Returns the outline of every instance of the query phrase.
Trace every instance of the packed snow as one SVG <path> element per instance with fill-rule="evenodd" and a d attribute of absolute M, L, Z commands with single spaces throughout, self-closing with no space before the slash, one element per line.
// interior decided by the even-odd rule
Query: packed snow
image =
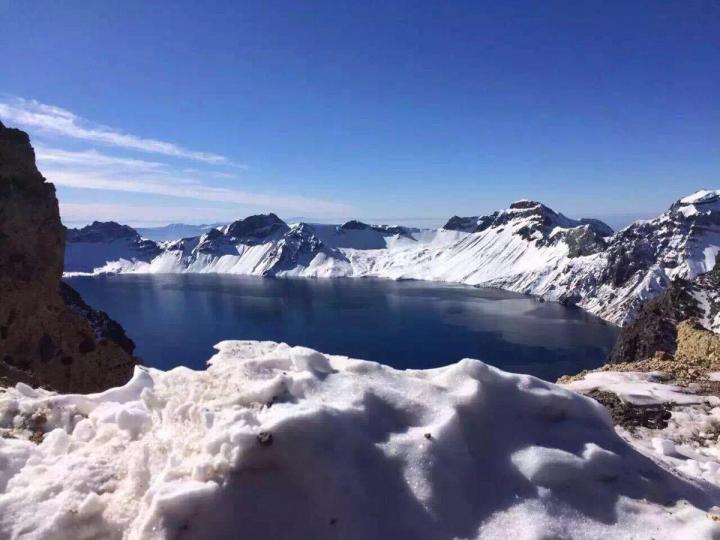
<path fill-rule="evenodd" d="M 698 404 L 708 401 L 716 406 L 720 406 L 720 398 L 713 396 L 705 396 L 689 393 L 684 387 L 668 384 L 663 381 L 660 373 L 650 372 L 623 372 L 601 371 L 586 374 L 582 379 L 568 384 L 569 388 L 581 392 L 585 392 L 595 389 L 613 393 L 625 401 L 637 405 L 649 405 L 665 403 L 688 404 Z"/>
<path fill-rule="evenodd" d="M 613 393 L 626 402 L 645 407 L 655 405 L 671 406 L 672 414 L 666 428 L 658 430 L 638 426 L 631 432 L 619 426 L 616 430 L 641 452 L 686 476 L 692 477 L 720 486 L 720 397 L 709 396 L 693 390 L 696 384 L 682 387 L 664 383 L 660 373 L 634 372 L 596 372 L 587 374 L 581 379 L 565 385 L 570 389 L 582 392 L 597 390 Z M 709 373 L 709 380 L 720 380 L 720 373 Z"/>
<path fill-rule="evenodd" d="M 205 372 L 180 367 L 166 372 L 140 367 L 127 385 L 94 395 L 60 395 L 19 384 L 0 395 L 0 537 L 25 539 L 146 538 L 341 538 L 345 539 L 556 538 L 715 538 L 720 536 L 718 470 L 705 462 L 686 472 L 672 442 L 631 445 L 616 433 L 604 408 L 589 398 L 530 376 L 510 374 L 472 359 L 430 371 L 399 371 L 382 365 L 270 342 L 222 342 Z"/>
<path fill-rule="evenodd" d="M 680 201 L 682 204 L 689 205 L 701 203 L 705 203 L 716 202 L 720 201 L 720 190 L 700 190 L 692 194 L 681 199 Z"/>

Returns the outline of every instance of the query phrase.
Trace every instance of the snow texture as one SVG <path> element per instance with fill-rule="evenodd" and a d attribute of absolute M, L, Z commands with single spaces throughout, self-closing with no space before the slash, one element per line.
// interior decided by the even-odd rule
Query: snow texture
<path fill-rule="evenodd" d="M 716 538 L 720 533 L 716 504 L 720 503 L 716 462 L 683 472 L 673 441 L 641 445 L 641 453 L 617 435 L 604 408 L 591 399 L 530 376 L 510 374 L 472 359 L 428 371 L 399 371 L 382 365 L 269 342 L 220 342 L 206 372 L 179 367 L 167 372 L 138 367 L 130 383 L 95 395 L 59 395 L 19 384 L 0 395 L 0 537 L 29 539 L 150 538 L 448 539 L 453 538 Z"/>
<path fill-rule="evenodd" d="M 583 392 L 598 390 L 614 393 L 624 401 L 642 406 L 657 405 L 671 406 L 672 413 L 667 427 L 661 430 L 638 427 L 631 433 L 620 427 L 616 428 L 619 434 L 644 454 L 687 477 L 692 477 L 720 486 L 720 398 L 693 392 L 693 385 L 684 388 L 662 383 L 659 374 L 636 372 L 598 372 L 586 374 L 583 379 L 565 385 L 570 389 Z M 709 380 L 720 380 L 720 373 L 710 373 Z"/>

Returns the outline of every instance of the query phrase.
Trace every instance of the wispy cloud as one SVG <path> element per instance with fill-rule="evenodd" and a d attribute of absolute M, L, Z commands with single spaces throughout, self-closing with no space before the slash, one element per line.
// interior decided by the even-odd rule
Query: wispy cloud
<path fill-rule="evenodd" d="M 0 120 L 27 129 L 32 133 L 53 135 L 51 145 L 34 143 L 38 166 L 49 181 L 63 187 L 153 195 L 242 207 L 246 210 L 301 212 L 334 216 L 345 216 L 352 213 L 352 207 L 344 203 L 298 196 L 257 193 L 234 187 L 243 180 L 228 169 L 220 170 L 215 165 L 241 167 L 221 155 L 188 150 L 173 143 L 140 137 L 105 126 L 94 124 L 66 109 L 16 97 L 6 98 L 0 97 Z M 159 156 L 152 160 L 139 159 L 100 151 L 93 148 L 79 151 L 65 149 L 61 140 L 69 138 L 103 144 L 119 149 L 136 150 Z M 200 162 L 194 167 L 165 160 L 160 156 L 181 157 Z M 97 204 L 90 206 L 98 211 L 106 211 L 101 195 Z M 66 200 L 65 207 L 79 211 L 80 206 L 69 206 Z M 175 207 L 185 211 L 193 207 L 188 205 Z M 214 182 L 220 183 L 223 187 L 210 185 Z"/>
<path fill-rule="evenodd" d="M 126 168 L 140 170 L 161 170 L 167 168 L 167 164 L 159 162 L 112 156 L 97 151 L 93 149 L 82 151 L 70 151 L 54 148 L 47 147 L 40 145 L 35 145 L 35 151 L 37 160 L 41 167 L 48 165 L 55 165 L 85 167 L 111 167 Z"/>
<path fill-rule="evenodd" d="M 150 153 L 188 159 L 208 163 L 234 165 L 226 156 L 217 154 L 190 150 L 169 142 L 132 135 L 110 127 L 94 124 L 66 109 L 41 103 L 37 101 L 14 97 L 4 99 L 0 98 L 0 119 L 27 129 L 31 129 L 57 135 Z"/>
<path fill-rule="evenodd" d="M 213 174 L 191 169 L 177 170 L 163 163 L 112 156 L 94 150 L 74 151 L 38 146 L 36 152 L 39 167 L 48 180 L 59 186 L 74 188 L 100 190 L 155 195 L 252 207 L 265 211 L 312 212 L 332 216 L 344 216 L 352 213 L 351 207 L 343 203 L 289 195 L 285 196 L 263 194 L 230 188 L 209 185 L 204 181 Z"/>
<path fill-rule="evenodd" d="M 193 179 L 181 179 L 169 184 L 166 178 L 151 178 L 147 176 L 141 180 L 125 178 L 114 178 L 104 177 L 98 174 L 76 171 L 71 172 L 50 170 L 45 172 L 46 177 L 57 185 L 66 187 L 150 194 L 259 207 L 265 210 L 290 210 L 296 212 L 316 212 L 332 215 L 352 215 L 352 207 L 346 204 L 294 196 L 282 196 L 266 195 L 219 187 L 212 187 L 196 183 Z"/>

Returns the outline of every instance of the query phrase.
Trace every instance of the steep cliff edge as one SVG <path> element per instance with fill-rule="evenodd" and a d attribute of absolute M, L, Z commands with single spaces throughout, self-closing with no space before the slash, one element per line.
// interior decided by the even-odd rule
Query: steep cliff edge
<path fill-rule="evenodd" d="M 693 280 L 678 279 L 671 283 L 667 290 L 642 306 L 635 321 L 624 328 L 609 359 L 610 363 L 618 363 L 645 360 L 659 355 L 672 356 L 682 360 L 702 361 L 709 351 L 708 345 L 715 351 L 712 356 L 720 351 L 720 346 L 707 344 L 720 343 L 718 316 L 720 309 L 720 267 L 716 264 L 712 271 L 699 275 Z"/>
<path fill-rule="evenodd" d="M 0 122 L 0 383 L 10 384 L 19 381 L 48 386 L 60 391 L 91 392 L 125 383 L 131 376 L 136 362 L 133 356 L 134 345 L 121 328 L 105 314 L 94 310 L 85 304 L 77 293 L 61 281 L 65 243 L 54 186 L 46 181 L 36 167 L 34 153 L 27 134 L 17 129 L 7 128 Z"/>

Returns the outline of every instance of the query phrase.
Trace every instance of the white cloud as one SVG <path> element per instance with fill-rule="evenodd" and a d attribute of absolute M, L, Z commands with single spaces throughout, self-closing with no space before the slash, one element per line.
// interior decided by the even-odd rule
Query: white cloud
<path fill-rule="evenodd" d="M 189 159 L 208 163 L 234 165 L 226 157 L 217 154 L 193 151 L 169 142 L 135 136 L 106 126 L 93 124 L 65 109 L 22 98 L 0 99 L 0 118 L 10 123 L 48 133 L 145 152 Z"/>
<path fill-rule="evenodd" d="M 263 211 L 314 212 L 333 216 L 350 214 L 352 209 L 347 204 L 288 195 L 268 195 L 223 187 L 209 186 L 203 182 L 208 177 L 214 176 L 213 172 L 194 169 L 175 169 L 159 162 L 111 156 L 94 150 L 87 150 L 78 152 L 38 146 L 36 150 L 38 166 L 47 179 L 57 185 L 71 188 L 116 191 L 131 193 L 141 193 L 255 207 Z M 239 181 L 238 177 L 223 175 L 223 181 Z"/>
<path fill-rule="evenodd" d="M 36 154 L 39 167 L 48 180 L 60 186 L 82 189 L 102 190 L 155 195 L 254 207 L 262 211 L 287 211 L 294 214 L 310 212 L 333 216 L 343 216 L 353 213 L 348 204 L 289 195 L 267 195 L 224 187 L 209 186 L 201 180 L 214 176 L 213 171 L 204 171 L 193 169 L 175 169 L 163 163 L 112 156 L 94 150 L 80 151 L 70 151 L 42 146 L 37 146 Z M 223 175 L 223 181 L 238 181 L 237 177 Z"/>
<path fill-rule="evenodd" d="M 79 167 L 113 167 L 140 170 L 160 170 L 168 168 L 166 164 L 158 162 L 112 156 L 101 153 L 94 149 L 83 151 L 70 151 L 54 148 L 50 148 L 39 145 L 34 145 L 37 161 L 41 168 L 47 165 L 76 166 Z"/>
<path fill-rule="evenodd" d="M 303 212 L 315 212 L 327 215 L 345 215 L 352 214 L 352 209 L 348 204 L 293 196 L 281 196 L 267 195 L 226 188 L 203 185 L 191 178 L 174 178 L 168 183 L 168 177 L 153 177 L 146 174 L 132 178 L 107 175 L 103 172 L 76 170 L 71 171 L 46 169 L 44 173 L 48 180 L 59 186 L 75 188 L 102 190 L 149 194 L 256 207 L 266 211 L 286 210 L 294 213 Z"/>
<path fill-rule="evenodd" d="M 137 137 L 103 126 L 90 126 L 88 122 L 68 110 L 20 98 L 0 99 L 0 118 L 11 123 L 43 132 L 157 154 L 187 158 L 206 163 L 205 167 L 198 168 L 174 166 L 169 163 L 112 155 L 92 149 L 78 151 L 35 144 L 38 166 L 48 180 L 59 186 L 82 189 L 102 190 L 188 199 L 243 207 L 248 211 L 285 211 L 292 214 L 305 213 L 322 214 L 329 217 L 350 215 L 353 207 L 343 203 L 290 195 L 273 195 L 257 193 L 226 187 L 208 186 L 204 182 L 211 178 L 225 183 L 241 181 L 236 175 L 212 169 L 213 165 L 235 165 L 222 156 L 191 151 L 166 142 Z M 100 194 L 97 204 L 89 205 L 61 202 L 74 221 L 108 218 L 129 221 L 122 217 L 136 215 L 130 207 L 123 214 L 119 205 L 102 204 L 113 196 Z M 178 221 L 196 220 L 200 214 L 195 209 L 212 220 L 223 219 L 237 210 L 225 208 L 223 217 L 214 218 L 210 209 L 193 206 L 173 206 L 178 211 L 158 210 L 153 217 L 153 222 L 164 222 L 167 215 Z M 148 206 L 141 215 L 153 215 Z M 94 217 L 89 214 L 96 210 L 100 215 Z"/>

